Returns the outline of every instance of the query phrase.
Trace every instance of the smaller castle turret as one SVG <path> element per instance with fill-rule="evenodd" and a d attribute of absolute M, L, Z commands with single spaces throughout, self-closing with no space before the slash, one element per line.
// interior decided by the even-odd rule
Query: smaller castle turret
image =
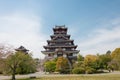
<path fill-rule="evenodd" d="M 29 49 L 28 51 L 25 47 L 21 46 L 18 48 L 14 50 L 19 51 L 26 53 L 24 54 L 28 54 Z"/>

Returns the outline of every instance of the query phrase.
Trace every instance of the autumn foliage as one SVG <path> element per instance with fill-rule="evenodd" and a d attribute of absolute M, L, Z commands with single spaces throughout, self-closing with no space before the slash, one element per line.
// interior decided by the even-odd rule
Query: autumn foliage
<path fill-rule="evenodd" d="M 68 73 L 69 72 L 69 68 L 68 59 L 63 57 L 58 57 L 56 64 L 56 71 L 60 72 L 61 73 Z"/>

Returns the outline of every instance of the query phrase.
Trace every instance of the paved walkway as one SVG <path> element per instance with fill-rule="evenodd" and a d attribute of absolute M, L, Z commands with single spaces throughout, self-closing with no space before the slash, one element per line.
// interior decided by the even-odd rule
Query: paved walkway
<path fill-rule="evenodd" d="M 42 72 L 35 72 L 37 73 L 23 75 L 16 75 L 17 80 L 18 79 L 23 78 L 30 78 L 28 77 L 32 76 L 40 77 L 45 74 Z M 11 76 L 8 76 L 0 75 L 0 80 L 11 79 Z"/>
<path fill-rule="evenodd" d="M 36 73 L 24 75 L 16 75 L 17 80 L 18 79 L 23 78 L 29 78 L 30 76 L 43 77 L 47 76 L 51 77 L 56 76 L 79 76 L 81 75 L 71 74 L 63 74 L 65 75 L 57 74 L 45 74 L 42 72 L 36 72 Z M 120 72 L 118 71 L 113 71 L 115 72 L 108 73 L 94 74 L 80 74 L 83 76 L 87 76 L 85 75 L 89 76 L 92 76 L 103 75 L 116 74 L 120 74 Z M 11 78 L 11 76 L 6 76 L 0 75 L 0 80 L 12 79 Z"/>

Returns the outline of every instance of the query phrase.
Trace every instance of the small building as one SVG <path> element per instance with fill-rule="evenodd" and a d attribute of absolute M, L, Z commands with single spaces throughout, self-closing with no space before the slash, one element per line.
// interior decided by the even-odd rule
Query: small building
<path fill-rule="evenodd" d="M 14 50 L 19 51 L 26 53 L 24 54 L 28 54 L 29 49 L 28 51 L 25 47 L 21 46 L 18 48 Z"/>
<path fill-rule="evenodd" d="M 79 52 L 79 50 L 76 50 L 77 46 L 77 45 L 74 44 L 74 40 L 72 40 L 70 39 L 70 35 L 67 34 L 67 29 L 68 31 L 67 26 L 66 28 L 64 24 L 63 26 L 55 26 L 53 29 L 53 35 L 50 36 L 51 40 L 47 40 L 47 45 L 45 46 L 43 46 L 45 50 L 46 51 L 41 51 L 44 55 L 45 53 L 45 58 L 48 59 L 52 59 L 62 56 L 68 58 L 68 59 L 71 63 L 72 60 L 77 60 L 77 55 Z"/>

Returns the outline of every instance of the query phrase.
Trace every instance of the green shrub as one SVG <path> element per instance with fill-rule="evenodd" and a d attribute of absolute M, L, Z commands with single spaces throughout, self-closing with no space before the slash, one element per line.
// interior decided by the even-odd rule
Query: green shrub
<path fill-rule="evenodd" d="M 83 68 L 74 68 L 72 71 L 73 74 L 84 74 L 85 73 L 85 69 Z"/>
<path fill-rule="evenodd" d="M 51 73 L 55 71 L 56 66 L 56 62 L 54 61 L 48 61 L 44 63 L 45 72 L 46 71 Z"/>
<path fill-rule="evenodd" d="M 93 68 L 89 67 L 87 67 L 85 71 L 87 75 L 88 74 L 92 74 L 96 72 L 97 71 Z"/>

